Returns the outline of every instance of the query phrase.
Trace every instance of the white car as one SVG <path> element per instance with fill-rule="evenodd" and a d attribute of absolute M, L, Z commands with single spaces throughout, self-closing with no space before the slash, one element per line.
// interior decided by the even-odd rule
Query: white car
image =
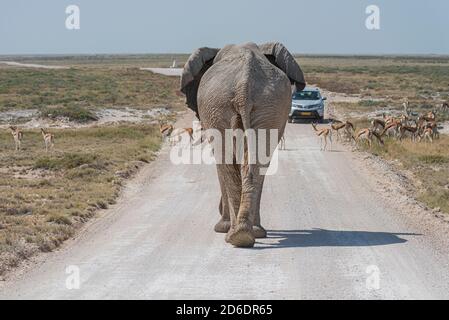
<path fill-rule="evenodd" d="M 292 98 L 292 106 L 291 111 L 289 115 L 289 123 L 302 119 L 315 119 L 319 121 L 323 121 L 324 114 L 325 102 L 326 98 L 321 96 L 319 89 L 317 88 L 306 87 L 303 91 L 297 91 L 293 93 Z"/>

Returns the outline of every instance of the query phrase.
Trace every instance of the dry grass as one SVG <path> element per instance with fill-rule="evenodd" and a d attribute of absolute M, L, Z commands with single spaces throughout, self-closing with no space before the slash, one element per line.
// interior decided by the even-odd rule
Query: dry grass
<path fill-rule="evenodd" d="M 41 134 L 36 130 L 25 130 L 21 152 L 15 152 L 13 139 L 8 130 L 0 131 L 0 273 L 15 266 L 22 260 L 40 251 L 51 251 L 74 233 L 79 226 L 94 214 L 96 210 L 106 208 L 115 201 L 124 180 L 130 177 L 142 164 L 151 160 L 160 143 L 160 135 L 157 127 L 141 125 L 119 125 L 104 127 L 95 127 L 73 130 L 51 130 L 55 135 L 55 151 L 47 154 Z M 183 105 L 183 97 L 178 93 L 179 79 L 154 74 L 148 71 L 140 71 L 138 67 L 169 63 L 170 56 L 109 56 L 35 58 L 23 58 L 11 57 L 10 60 L 37 64 L 72 65 L 69 70 L 50 70 L 0 66 L 0 112 L 23 109 L 38 109 L 42 117 L 58 118 L 63 117 L 80 122 L 95 121 L 95 108 L 130 107 L 140 109 L 163 107 L 176 110 Z"/>
<path fill-rule="evenodd" d="M 440 208 L 444 213 L 449 213 L 449 136 L 445 135 L 440 135 L 440 139 L 434 139 L 433 143 L 423 142 L 412 142 L 409 138 L 402 141 L 392 138 L 384 138 L 385 145 L 381 146 L 375 142 L 370 150 L 365 143 L 358 146 L 363 150 L 369 152 L 388 160 L 392 160 L 399 170 L 406 170 L 412 173 L 416 180 L 414 184 L 416 198 L 424 203 L 431 208 Z M 368 119 L 351 119 L 357 128 L 363 128 L 371 126 Z"/>
<path fill-rule="evenodd" d="M 137 68 L 99 66 L 95 67 L 77 67 L 66 70 L 54 70 L 21 68 L 0 66 L 0 111 L 23 109 L 38 109 L 42 111 L 44 116 L 49 113 L 44 109 L 54 105 L 62 110 L 67 110 L 71 114 L 70 110 L 79 109 L 87 110 L 100 107 L 120 107 L 149 108 L 163 106 L 173 106 L 182 105 L 182 99 L 178 93 L 179 79 L 154 74 L 148 71 L 141 71 Z"/>
<path fill-rule="evenodd" d="M 297 58 L 306 73 L 308 82 L 330 91 L 349 94 L 360 94 L 363 98 L 377 97 L 384 98 L 386 103 L 399 105 L 403 98 L 407 97 L 414 107 L 425 105 L 433 106 L 443 100 L 449 100 L 449 57 L 434 58 L 428 57 L 387 57 L 383 58 L 377 57 L 313 57 L 307 56 Z"/>
<path fill-rule="evenodd" d="M 417 198 L 425 203 L 431 208 L 439 208 L 444 212 L 449 213 L 449 136 L 442 135 L 440 139 L 434 140 L 434 143 L 416 143 L 406 140 L 401 142 L 393 139 L 387 139 L 386 147 L 375 146 L 371 152 L 390 160 L 398 160 L 403 168 L 412 172 L 419 181 L 419 187 L 416 191 Z"/>
<path fill-rule="evenodd" d="M 159 129 L 151 126 L 123 125 L 116 126 L 68 130 L 53 130 L 56 137 L 55 152 L 45 153 L 42 138 L 39 131 L 24 131 L 23 151 L 15 152 L 12 137 L 6 130 L 0 133 L 0 274 L 9 268 L 16 266 L 21 260 L 41 251 L 51 251 L 74 233 L 77 228 L 100 208 L 106 208 L 115 201 L 123 181 L 135 172 L 140 165 L 151 160 L 160 143 Z"/>

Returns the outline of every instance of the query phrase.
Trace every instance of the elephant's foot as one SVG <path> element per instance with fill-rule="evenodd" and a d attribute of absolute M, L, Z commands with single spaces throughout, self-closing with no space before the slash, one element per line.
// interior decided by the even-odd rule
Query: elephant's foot
<path fill-rule="evenodd" d="M 226 220 L 220 219 L 220 221 L 215 225 L 214 230 L 215 232 L 220 233 L 226 233 L 230 230 L 231 224 L 231 222 Z"/>
<path fill-rule="evenodd" d="M 261 226 L 260 225 L 258 226 L 253 226 L 253 233 L 255 238 L 265 238 L 267 237 L 267 233 L 265 229 Z"/>
<path fill-rule="evenodd" d="M 238 224 L 235 228 L 229 229 L 231 230 L 227 233 L 226 240 L 227 242 L 237 247 L 253 247 L 255 242 L 255 238 L 250 224 L 246 222 L 243 222 Z"/>

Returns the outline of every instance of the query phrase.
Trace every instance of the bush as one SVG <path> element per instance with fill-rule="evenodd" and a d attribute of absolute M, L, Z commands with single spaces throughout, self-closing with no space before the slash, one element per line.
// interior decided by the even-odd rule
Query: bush
<path fill-rule="evenodd" d="M 93 154 L 66 153 L 62 157 L 58 158 L 52 158 L 47 156 L 36 160 L 34 165 L 34 169 L 58 170 L 56 169 L 73 169 L 85 164 L 91 164 L 97 161 L 98 157 Z"/>
<path fill-rule="evenodd" d="M 62 106 L 58 107 L 45 107 L 40 110 L 40 116 L 44 118 L 49 118 L 53 119 L 62 118 L 67 118 L 71 121 L 82 123 L 86 123 L 92 121 L 97 121 L 98 119 L 91 111 L 85 108 L 78 106 Z"/>
<path fill-rule="evenodd" d="M 424 155 L 419 157 L 419 160 L 424 163 L 429 164 L 443 164 L 449 162 L 449 158 L 441 155 Z"/>
<path fill-rule="evenodd" d="M 48 222 L 53 222 L 58 224 L 71 225 L 72 223 L 71 219 L 67 216 L 63 214 L 51 214 L 47 219 Z"/>

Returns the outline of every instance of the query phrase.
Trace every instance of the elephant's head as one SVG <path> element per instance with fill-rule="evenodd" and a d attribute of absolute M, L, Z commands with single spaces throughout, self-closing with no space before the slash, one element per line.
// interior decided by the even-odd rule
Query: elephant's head
<path fill-rule="evenodd" d="M 196 50 L 189 58 L 185 65 L 181 79 L 181 90 L 186 96 L 186 105 L 195 112 L 199 119 L 198 111 L 197 98 L 198 89 L 201 79 L 205 72 L 212 66 L 217 55 L 221 49 L 203 47 Z M 302 70 L 291 54 L 281 43 L 274 42 L 263 44 L 258 46 L 259 49 L 271 63 L 283 71 L 288 77 L 293 85 L 294 83 L 297 91 L 303 90 L 306 84 Z"/>

